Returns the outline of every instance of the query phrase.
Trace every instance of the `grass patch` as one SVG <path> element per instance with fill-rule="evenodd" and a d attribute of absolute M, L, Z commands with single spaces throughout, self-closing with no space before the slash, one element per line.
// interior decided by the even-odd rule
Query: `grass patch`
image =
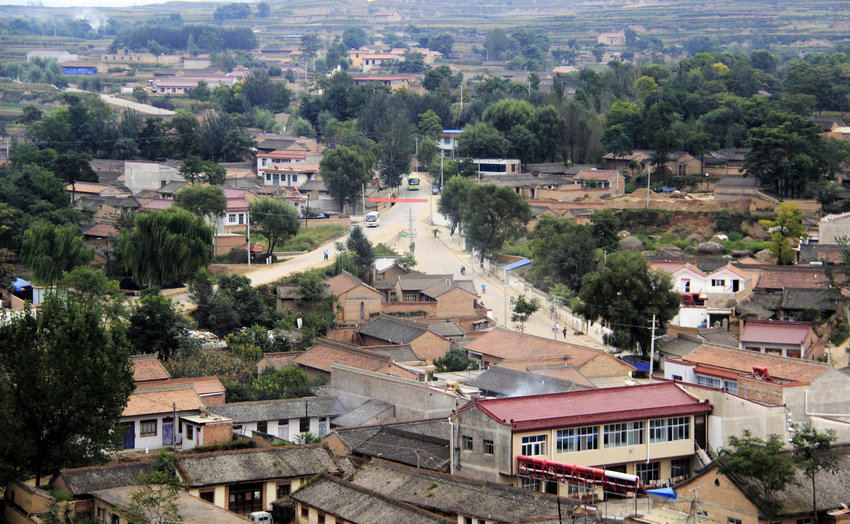
<path fill-rule="evenodd" d="M 373 247 L 373 253 L 377 256 L 400 256 L 399 254 L 390 248 L 383 244 L 379 244 Z"/>
<path fill-rule="evenodd" d="M 347 227 L 336 224 L 330 224 L 304 229 L 295 237 L 287 240 L 279 249 L 286 252 L 310 251 L 329 241 L 342 237 L 347 233 Z"/>

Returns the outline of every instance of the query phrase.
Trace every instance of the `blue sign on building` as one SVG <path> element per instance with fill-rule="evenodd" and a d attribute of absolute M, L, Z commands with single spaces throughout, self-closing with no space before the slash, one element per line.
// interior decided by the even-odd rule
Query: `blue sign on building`
<path fill-rule="evenodd" d="M 63 66 L 62 69 L 62 75 L 97 75 L 97 67 Z"/>

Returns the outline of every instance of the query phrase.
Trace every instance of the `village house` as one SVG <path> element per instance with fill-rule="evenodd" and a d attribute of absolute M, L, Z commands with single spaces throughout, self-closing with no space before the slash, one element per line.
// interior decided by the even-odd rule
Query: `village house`
<path fill-rule="evenodd" d="M 461 476 L 516 485 L 537 491 L 566 494 L 570 487 L 564 484 L 548 485 L 539 478 L 518 476 L 518 456 L 531 457 L 559 463 L 596 467 L 637 476 L 644 486 L 668 485 L 678 479 L 687 478 L 693 470 L 695 447 L 705 448 L 708 435 L 707 417 L 711 412 L 711 405 L 701 402 L 673 382 L 610 388 L 521 397 L 477 400 L 458 410 L 454 445 L 458 448 L 456 473 Z"/>
<path fill-rule="evenodd" d="M 819 427 L 830 427 L 837 431 L 839 442 L 850 442 L 850 429 L 847 425 L 850 412 L 850 377 L 824 363 L 736 349 L 703 346 L 678 359 L 669 358 L 664 361 L 664 375 L 667 379 L 717 388 L 746 399 L 783 406 L 787 409 L 789 422 L 798 423 L 808 422 Z"/>
<path fill-rule="evenodd" d="M 177 163 L 164 163 L 148 161 L 125 161 L 124 166 L 124 185 L 135 195 L 145 190 L 157 190 L 165 186 L 170 182 L 181 182 L 186 181 L 178 169 L 181 166 Z"/>
<path fill-rule="evenodd" d="M 254 431 L 274 436 L 292 443 L 298 436 L 307 433 L 323 437 L 330 431 L 331 419 L 346 411 L 335 397 L 305 397 L 299 398 L 242 402 L 234 402 L 208 408 L 209 412 L 233 420 L 233 433 L 250 437 Z"/>
<path fill-rule="evenodd" d="M 678 502 L 667 501 L 664 505 L 688 512 L 691 498 L 682 494 L 698 493 L 699 507 L 710 519 L 719 522 L 747 524 L 810 524 L 812 520 L 812 481 L 801 469 L 797 471 L 793 482 L 782 491 L 775 494 L 775 499 L 781 502 L 778 512 L 773 512 L 762 496 L 750 497 L 750 482 L 747 478 L 736 475 L 725 475 L 714 465 L 701 471 L 691 478 L 677 485 L 674 490 L 680 495 Z M 834 524 L 846 521 L 848 496 L 847 485 L 850 480 L 850 449 L 846 446 L 840 446 L 838 463 L 835 472 L 819 471 L 816 475 L 818 523 Z"/>
<path fill-rule="evenodd" d="M 52 480 L 51 484 L 52 488 L 66 490 L 73 499 L 73 512 L 77 517 L 94 516 L 92 493 L 106 489 L 133 485 L 140 476 L 151 473 L 154 469 L 150 460 L 75 468 L 62 469 Z"/>
<path fill-rule="evenodd" d="M 582 171 L 573 178 L 573 182 L 578 185 L 583 189 L 606 189 L 605 193 L 614 196 L 619 196 L 625 193 L 625 179 L 622 174 L 615 170 L 593 170 L 589 171 Z"/>
<path fill-rule="evenodd" d="M 418 370 L 414 367 L 423 363 L 423 357 L 418 356 L 408 344 L 358 346 L 354 344 L 323 338 L 319 338 L 314 345 L 291 360 L 291 364 L 300 367 L 312 378 L 320 377 L 326 379 L 331 379 L 331 365 L 339 364 L 365 370 L 413 380 L 425 380 L 425 370 Z"/>
<path fill-rule="evenodd" d="M 824 353 L 824 343 L 814 331 L 811 322 L 747 319 L 739 337 L 741 349 L 807 360 L 816 360 Z"/>
<path fill-rule="evenodd" d="M 174 503 L 179 514 L 181 523 L 190 524 L 208 524 L 212 522 L 219 524 L 246 524 L 250 522 L 247 518 L 232 513 L 190 494 L 180 490 L 177 494 L 177 499 Z M 106 489 L 93 492 L 94 506 L 94 521 L 100 523 L 121 524 L 129 524 L 136 521 L 127 518 L 126 513 L 127 509 L 137 504 L 134 498 L 134 494 L 138 488 L 134 486 L 125 486 Z"/>
<path fill-rule="evenodd" d="M 428 326 L 396 317 L 381 315 L 369 324 L 358 328 L 356 332 L 356 341 L 365 346 L 390 344 L 399 345 L 409 345 L 415 354 L 430 362 L 442 357 L 454 346 L 453 342 L 429 330 Z"/>
<path fill-rule="evenodd" d="M 161 448 L 167 445 L 174 445 L 176 440 L 174 436 L 174 416 L 198 414 L 205 405 L 191 384 L 178 384 L 169 386 L 147 387 L 138 389 L 131 394 L 118 422 L 125 432 L 123 449 L 141 451 Z"/>
<path fill-rule="evenodd" d="M 339 274 L 324 281 L 331 294 L 335 296 L 337 305 L 336 312 L 337 322 L 357 324 L 367 322 L 382 311 L 382 301 L 383 295 L 376 289 L 366 284 L 356 277 L 344 270 Z"/>
<path fill-rule="evenodd" d="M 622 385 L 636 368 L 603 350 L 573 345 L 545 338 L 513 331 L 498 327 L 493 330 L 477 337 L 463 347 L 469 357 L 480 361 L 482 370 L 497 365 L 566 380 L 578 385 L 592 387 L 598 386 Z"/>
<path fill-rule="evenodd" d="M 572 513 L 578 506 L 574 500 L 560 499 L 548 494 L 534 492 L 499 483 L 484 482 L 479 479 L 472 480 L 449 474 L 394 463 L 374 458 L 370 463 L 357 470 L 351 480 L 355 485 L 413 505 L 449 516 L 452 522 L 461 523 L 492 524 L 530 522 L 567 522 L 575 518 Z"/>
<path fill-rule="evenodd" d="M 342 474 L 342 466 L 323 446 L 315 445 L 299 445 L 207 453 L 183 454 L 177 456 L 177 472 L 188 493 L 242 516 L 257 511 L 269 510 L 273 501 L 293 492 L 315 475 L 323 472 Z"/>
<path fill-rule="evenodd" d="M 471 317 L 484 314 L 478 302 L 478 297 L 471 280 L 455 280 L 451 274 L 434 274 L 409 273 L 399 275 L 392 287 L 380 286 L 385 295 L 381 311 L 388 314 L 404 314 L 423 317 L 430 319 L 441 318 L 441 319 Z"/>
<path fill-rule="evenodd" d="M 450 524 L 457 521 L 428 512 L 406 503 L 399 501 L 326 474 L 322 476 L 290 496 L 295 503 L 295 524 L 312 524 L 316 523 L 337 524 L 349 523 L 356 524 L 370 524 L 380 522 L 413 522 L 426 524 L 433 523 Z"/>
<path fill-rule="evenodd" d="M 337 455 L 351 455 L 358 462 L 379 458 L 414 467 L 437 471 L 449 471 L 451 423 L 446 417 L 433 419 L 393 422 L 387 422 L 378 424 L 336 428 L 325 441 L 330 450 Z"/>
<path fill-rule="evenodd" d="M 136 383 L 170 379 L 171 376 L 158 359 L 158 353 L 146 354 L 132 355 L 131 360 L 133 367 L 134 375 L 134 379 Z"/>

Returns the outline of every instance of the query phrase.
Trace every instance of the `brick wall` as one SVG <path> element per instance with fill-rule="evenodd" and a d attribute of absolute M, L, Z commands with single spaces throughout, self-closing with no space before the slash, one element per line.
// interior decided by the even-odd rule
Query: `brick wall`
<path fill-rule="evenodd" d="M 383 302 L 381 305 L 381 311 L 386 314 L 411 314 L 419 312 L 424 312 L 424 317 L 431 319 L 438 317 L 437 310 L 438 307 L 437 302 Z M 414 318 L 420 318 L 417 314 Z"/>
<path fill-rule="evenodd" d="M 217 235 L 215 238 L 215 256 L 229 254 L 232 249 L 242 247 L 244 248 L 247 244 L 244 235 Z"/>
<path fill-rule="evenodd" d="M 449 291 L 439 297 L 437 301 L 436 316 L 441 318 L 470 315 L 474 313 L 476 297 L 470 293 L 461 289 L 457 288 Z"/>
<path fill-rule="evenodd" d="M 416 355 L 422 357 L 431 362 L 438 358 L 443 357 L 449 350 L 452 344 L 451 342 L 427 330 L 424 334 L 411 341 L 410 345 Z"/>
<path fill-rule="evenodd" d="M 361 285 L 345 293 L 339 297 L 337 303 L 342 305 L 342 310 L 337 309 L 338 319 L 346 322 L 353 322 L 368 321 L 372 314 L 380 312 L 382 307 L 381 294 Z M 363 305 L 363 314 L 361 318 L 361 302 Z"/>
<path fill-rule="evenodd" d="M 228 420 L 220 423 L 209 423 L 204 426 L 203 442 L 204 446 L 228 442 L 232 439 L 233 426 L 232 421 Z"/>

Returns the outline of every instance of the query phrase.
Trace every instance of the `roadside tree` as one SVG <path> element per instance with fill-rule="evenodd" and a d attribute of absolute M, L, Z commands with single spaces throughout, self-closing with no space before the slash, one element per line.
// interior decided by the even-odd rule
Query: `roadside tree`
<path fill-rule="evenodd" d="M 30 267 L 35 280 L 46 285 L 53 285 L 60 280 L 64 271 L 69 271 L 78 266 L 88 265 L 94 257 L 94 248 L 86 246 L 77 226 L 72 224 L 55 225 L 45 221 L 37 221 L 24 234 L 21 255 L 21 261 Z"/>
<path fill-rule="evenodd" d="M 296 235 L 300 227 L 299 213 L 286 199 L 274 198 L 264 198 L 256 201 L 250 205 L 249 210 L 252 221 L 252 227 L 256 229 L 268 239 L 267 253 L 271 254 L 278 243 L 284 243 L 287 239 Z"/>
<path fill-rule="evenodd" d="M 468 193 L 462 214 L 465 234 L 474 249 L 479 252 L 480 260 L 483 261 L 486 254 L 490 254 L 501 248 L 505 241 L 518 237 L 526 232 L 526 225 L 531 218 L 531 210 L 529 205 L 519 194 L 507 187 L 498 187 L 492 184 L 479 186 L 475 184 Z"/>
<path fill-rule="evenodd" d="M 343 209 L 347 200 L 353 203 L 355 198 L 362 192 L 363 186 L 371 180 L 374 158 L 370 152 L 357 146 L 338 146 L 326 151 L 320 163 L 320 171 L 331 195 L 340 202 L 341 209 Z"/>

